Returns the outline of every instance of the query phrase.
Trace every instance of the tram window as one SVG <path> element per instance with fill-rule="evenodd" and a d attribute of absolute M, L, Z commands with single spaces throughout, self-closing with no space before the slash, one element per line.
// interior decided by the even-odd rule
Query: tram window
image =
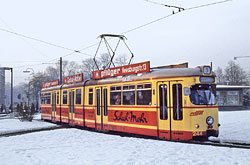
<path fill-rule="evenodd" d="M 111 87 L 110 90 L 110 105 L 121 105 L 121 86 L 114 86 L 116 87 Z"/>
<path fill-rule="evenodd" d="M 42 94 L 42 104 L 50 104 L 51 102 L 51 93 L 46 93 Z"/>
<path fill-rule="evenodd" d="M 137 85 L 137 105 L 151 105 L 152 92 L 151 85 L 152 84 L 143 84 L 141 85 Z"/>
<path fill-rule="evenodd" d="M 97 104 L 96 102 L 97 110 L 97 115 L 100 115 L 100 89 L 97 89 L 96 92 L 97 100 L 96 98 Z"/>
<path fill-rule="evenodd" d="M 172 88 L 173 98 L 173 116 L 174 120 L 181 120 L 183 119 L 183 115 L 182 100 L 182 85 L 180 84 L 174 84 Z"/>
<path fill-rule="evenodd" d="M 145 84 L 145 88 L 151 88 L 151 84 Z"/>
<path fill-rule="evenodd" d="M 168 113 L 167 109 L 168 109 L 167 105 L 168 105 L 167 98 L 168 94 L 167 91 L 167 86 L 166 84 L 163 84 L 159 85 L 159 95 L 160 111 L 160 119 L 163 120 L 167 120 L 168 118 Z"/>
<path fill-rule="evenodd" d="M 67 104 L 67 91 L 63 91 L 63 104 Z"/>
<path fill-rule="evenodd" d="M 81 104 L 81 89 L 76 89 L 76 104 Z"/>
<path fill-rule="evenodd" d="M 89 105 L 93 105 L 93 88 L 89 88 Z"/>
<path fill-rule="evenodd" d="M 129 85 L 131 86 L 123 86 L 123 105 L 135 105 L 135 86 L 133 85 Z"/>
<path fill-rule="evenodd" d="M 44 102 L 45 98 L 44 100 L 44 94 L 41 94 L 41 104 L 44 104 L 45 100 Z"/>
<path fill-rule="evenodd" d="M 129 86 L 123 86 L 123 90 L 128 90 L 129 88 Z"/>
<path fill-rule="evenodd" d="M 215 84 L 198 84 L 191 86 L 191 89 L 190 100 L 193 104 L 198 105 L 215 105 L 216 103 L 216 88 Z"/>
<path fill-rule="evenodd" d="M 137 89 L 143 89 L 143 85 L 137 85 Z"/>
<path fill-rule="evenodd" d="M 107 104 L 107 89 L 104 89 L 104 116 L 107 116 L 108 115 Z"/>
<path fill-rule="evenodd" d="M 59 104 L 59 92 L 57 92 L 57 104 Z"/>

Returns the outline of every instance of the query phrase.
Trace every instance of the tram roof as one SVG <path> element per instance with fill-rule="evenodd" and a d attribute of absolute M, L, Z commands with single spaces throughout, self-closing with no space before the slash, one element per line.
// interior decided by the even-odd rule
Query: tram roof
<path fill-rule="evenodd" d="M 109 78 L 97 80 L 91 80 L 86 83 L 86 85 L 95 85 L 112 83 L 127 82 L 144 80 L 148 80 L 162 78 L 183 77 L 198 76 L 202 76 L 202 72 L 201 72 L 200 68 L 170 68 L 166 69 L 155 69 L 147 73 L 137 74 L 120 77 Z M 214 72 L 213 75 L 214 76 L 215 76 Z"/>
<path fill-rule="evenodd" d="M 110 78 L 101 79 L 97 80 L 89 79 L 91 80 L 85 80 L 84 82 L 72 84 L 66 84 L 62 85 L 62 88 L 70 88 L 82 86 L 87 85 L 95 85 L 110 84 L 124 82 L 128 82 L 144 80 L 148 80 L 162 78 L 166 78 L 185 77 L 198 76 L 202 76 L 202 71 L 199 69 L 201 68 L 169 68 L 165 69 L 154 69 L 150 71 L 151 72 L 137 74 L 124 76 L 121 77 L 121 76 Z M 61 88 L 61 84 L 57 86 L 43 89 L 42 91 L 53 90 L 58 90 Z M 215 76 L 214 72 L 211 76 Z"/>

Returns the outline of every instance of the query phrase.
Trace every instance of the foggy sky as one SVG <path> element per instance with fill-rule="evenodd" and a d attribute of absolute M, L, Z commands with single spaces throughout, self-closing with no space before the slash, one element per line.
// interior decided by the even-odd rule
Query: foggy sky
<path fill-rule="evenodd" d="M 126 41 L 135 56 L 134 61 L 139 62 L 151 60 L 151 66 L 165 65 L 185 62 L 189 62 L 190 67 L 213 63 L 214 70 L 217 66 L 225 67 L 228 61 L 233 59 L 234 56 L 245 56 L 250 55 L 250 14 L 249 10 L 250 4 L 250 0 L 232 0 L 234 1 L 197 9 L 185 11 L 131 32 L 124 34 L 129 39 Z M 0 9 L 0 28 L 15 32 L 61 46 L 71 49 L 78 50 L 99 42 L 98 36 L 105 33 L 120 34 L 134 28 L 170 14 L 174 9 L 146 2 L 142 0 L 94 0 L 88 1 L 84 0 L 55 0 L 51 1 L 47 0 L 40 1 L 24 0 L 20 1 L 16 0 L 10 0 L 1 2 Z M 28 79 L 29 75 L 22 72 L 29 67 L 33 68 L 35 72 L 40 71 L 44 71 L 47 66 L 55 66 L 55 64 L 38 65 L 44 62 L 56 63 L 58 60 L 50 61 L 73 52 L 68 50 L 60 48 L 39 42 L 1 31 L 0 32 L 0 66 L 14 67 L 14 79 L 15 85 Z M 186 8 L 197 6 L 217 1 L 205 0 L 159 0 L 158 2 L 170 5 L 180 6 Z M 62 59 L 73 61 L 79 61 L 90 57 L 85 55 L 76 53 Z M 244 70 L 250 70 L 249 64 L 250 58 L 236 59 L 236 63 L 241 65 Z M 83 52 L 94 56 L 97 47 L 97 45 L 83 51 Z M 129 54 L 129 52 L 121 46 L 117 54 Z M 99 53 L 106 53 L 104 46 Z M 110 44 L 115 44 L 113 39 Z M 30 65 L 38 64 L 34 66 L 26 66 Z"/>

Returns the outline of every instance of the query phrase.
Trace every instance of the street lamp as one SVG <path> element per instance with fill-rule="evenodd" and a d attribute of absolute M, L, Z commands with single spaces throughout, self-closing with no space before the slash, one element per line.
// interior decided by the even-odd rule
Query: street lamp
<path fill-rule="evenodd" d="M 33 71 L 33 68 L 25 68 L 27 69 L 22 72 L 25 73 L 30 73 L 29 69 L 30 70 L 32 70 L 33 72 L 33 73 L 30 74 L 34 74 L 34 69 Z"/>
<path fill-rule="evenodd" d="M 234 57 L 234 60 L 237 60 L 239 58 L 246 58 L 250 57 L 250 56 L 238 56 Z"/>
<path fill-rule="evenodd" d="M 28 101 L 28 106 L 29 108 L 30 100 L 30 82 L 29 80 L 28 87 L 28 95 L 27 93 Z M 32 70 L 31 76 L 32 75 L 34 74 L 34 69 L 32 68 L 25 68 L 27 69 L 22 72 L 25 73 L 30 73 L 30 70 Z M 34 97 L 33 100 L 34 102 Z"/>

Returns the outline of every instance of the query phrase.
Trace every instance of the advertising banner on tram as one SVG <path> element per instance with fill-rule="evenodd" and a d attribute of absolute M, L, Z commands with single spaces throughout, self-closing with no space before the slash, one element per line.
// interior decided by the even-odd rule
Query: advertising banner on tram
<path fill-rule="evenodd" d="M 95 79 L 100 79 L 112 77 L 128 75 L 133 74 L 148 72 L 150 71 L 150 63 L 151 62 L 148 61 L 144 62 L 128 65 L 118 67 L 110 68 L 102 70 L 100 70 L 92 72 L 92 78 Z"/>
<path fill-rule="evenodd" d="M 76 75 L 75 75 L 67 77 L 64 78 L 64 84 L 71 84 L 72 83 L 83 82 L 83 74 L 78 74 Z"/>
<path fill-rule="evenodd" d="M 58 79 L 56 80 L 46 82 L 42 82 L 42 88 L 47 88 L 51 87 L 56 86 L 59 84 L 59 80 Z"/>

